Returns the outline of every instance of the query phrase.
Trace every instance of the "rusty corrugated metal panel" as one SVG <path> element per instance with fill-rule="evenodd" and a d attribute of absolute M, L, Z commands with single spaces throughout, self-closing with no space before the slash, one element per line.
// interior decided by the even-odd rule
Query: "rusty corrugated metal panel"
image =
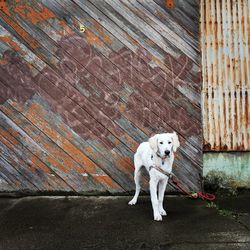
<path fill-rule="evenodd" d="M 250 17 L 250 0 L 208 0 L 210 1 L 201 0 L 201 37 L 202 59 L 203 91 L 202 90 L 203 104 L 203 121 L 204 149 L 208 151 L 219 151 L 250 150 L 250 111 L 249 107 L 250 101 L 250 78 L 249 57 Z"/>

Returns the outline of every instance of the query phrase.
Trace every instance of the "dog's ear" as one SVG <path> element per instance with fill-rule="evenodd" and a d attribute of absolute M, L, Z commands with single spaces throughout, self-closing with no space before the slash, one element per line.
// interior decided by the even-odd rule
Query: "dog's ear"
<path fill-rule="evenodd" d="M 149 139 L 149 144 L 151 148 L 154 152 L 157 152 L 158 148 L 157 149 L 158 143 L 158 134 L 155 135 L 150 138 Z"/>
<path fill-rule="evenodd" d="M 178 137 L 178 136 L 175 131 L 174 133 L 173 131 L 172 135 L 173 141 L 173 150 L 175 153 L 177 149 L 180 145 L 180 143 Z"/>

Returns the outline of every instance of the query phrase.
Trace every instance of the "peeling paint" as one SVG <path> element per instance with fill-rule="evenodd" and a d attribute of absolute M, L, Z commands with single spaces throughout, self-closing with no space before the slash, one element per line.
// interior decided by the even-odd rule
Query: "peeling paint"
<path fill-rule="evenodd" d="M 19 51 L 21 50 L 21 47 L 14 41 L 13 40 L 10 36 L 0 36 L 0 40 L 8 44 L 16 50 Z"/>
<path fill-rule="evenodd" d="M 32 7 L 27 4 L 23 5 L 20 4 L 22 3 L 19 3 L 15 6 L 14 11 L 15 12 L 25 19 L 29 21 L 35 25 L 40 22 L 45 21 L 47 20 L 55 17 L 54 13 L 50 10 L 44 7 L 40 8 L 38 11 L 36 10 Z M 24 2 L 26 1 L 21 1 Z"/>
<path fill-rule="evenodd" d="M 37 40 L 36 40 L 27 32 L 19 25 L 11 19 L 11 18 L 0 11 L 0 15 L 8 25 L 14 29 L 17 34 L 21 36 L 29 45 L 32 49 L 36 49 L 40 46 Z"/>
<path fill-rule="evenodd" d="M 103 42 L 95 35 L 87 30 L 86 33 L 85 31 L 87 41 L 91 44 L 95 45 L 95 44 L 99 46 L 103 46 Z"/>
<path fill-rule="evenodd" d="M 237 187 L 250 187 L 250 152 L 232 152 L 230 153 L 222 152 L 220 153 L 204 153 L 203 160 L 203 174 L 207 181 L 207 182 L 211 182 L 211 185 L 221 185 L 229 188 L 230 187 L 236 188 Z M 217 179 L 217 183 L 213 180 Z"/>

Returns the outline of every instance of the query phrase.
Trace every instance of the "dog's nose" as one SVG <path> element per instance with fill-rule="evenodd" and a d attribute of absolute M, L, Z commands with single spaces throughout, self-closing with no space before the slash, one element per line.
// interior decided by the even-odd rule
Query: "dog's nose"
<path fill-rule="evenodd" d="M 168 151 L 167 149 L 165 152 L 165 155 L 169 155 L 170 153 L 169 149 Z"/>

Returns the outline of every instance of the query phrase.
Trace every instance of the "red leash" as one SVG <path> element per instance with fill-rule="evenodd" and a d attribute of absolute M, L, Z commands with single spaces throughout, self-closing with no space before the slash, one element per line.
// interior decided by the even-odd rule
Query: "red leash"
<path fill-rule="evenodd" d="M 213 194 L 201 192 L 189 192 L 183 188 L 181 184 L 180 185 L 180 181 L 179 183 L 176 176 L 174 180 L 172 177 L 172 181 L 179 189 L 180 190 L 185 194 L 189 196 L 191 198 L 196 199 L 200 197 L 201 198 L 204 200 L 212 201 L 216 199 L 216 196 Z"/>

